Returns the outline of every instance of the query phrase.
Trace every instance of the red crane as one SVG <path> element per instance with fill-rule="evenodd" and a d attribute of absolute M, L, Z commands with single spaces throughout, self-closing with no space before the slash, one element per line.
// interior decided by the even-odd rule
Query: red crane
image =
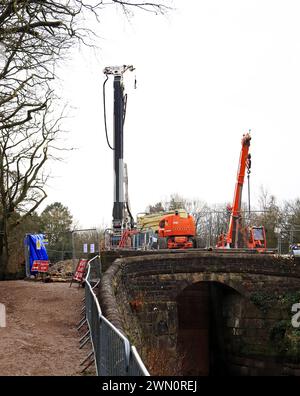
<path fill-rule="evenodd" d="M 232 207 L 229 207 L 230 212 L 230 218 L 227 233 L 226 235 L 222 234 L 219 237 L 217 244 L 217 248 L 233 248 L 244 247 L 261 251 L 266 251 L 266 245 L 265 230 L 263 226 L 255 227 L 247 227 L 242 230 L 241 223 L 241 212 L 242 192 L 246 170 L 247 169 L 250 174 L 251 160 L 251 156 L 249 152 L 251 137 L 249 133 L 243 135 L 241 143 L 242 146 L 240 154 L 238 170 Z"/>

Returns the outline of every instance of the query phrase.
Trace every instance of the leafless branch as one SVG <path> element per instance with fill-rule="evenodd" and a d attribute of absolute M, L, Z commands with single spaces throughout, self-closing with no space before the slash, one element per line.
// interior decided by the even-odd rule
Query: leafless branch
<path fill-rule="evenodd" d="M 47 161 L 55 158 L 64 148 L 59 147 L 58 140 L 62 131 L 61 124 L 64 114 L 55 114 L 52 109 L 56 99 L 53 87 L 56 65 L 67 56 L 69 49 L 78 44 L 92 45 L 91 39 L 93 32 L 83 24 L 85 12 L 91 14 L 98 20 L 102 9 L 113 4 L 122 9 L 127 16 L 134 9 L 164 14 L 169 9 L 164 4 L 153 2 L 110 0 L 112 1 L 54 0 L 0 0 L 0 41 L 1 45 L 0 62 L 0 273 L 3 250 L 8 242 L 8 232 L 37 209 L 47 196 L 45 186 L 48 177 L 44 173 L 44 168 Z"/>

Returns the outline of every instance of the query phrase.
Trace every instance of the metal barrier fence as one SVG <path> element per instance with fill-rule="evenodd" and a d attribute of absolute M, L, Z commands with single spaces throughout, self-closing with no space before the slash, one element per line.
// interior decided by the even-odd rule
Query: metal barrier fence
<path fill-rule="evenodd" d="M 152 250 L 152 241 L 155 234 L 153 230 L 149 229 L 143 229 L 127 238 L 125 246 L 126 250 Z M 119 243 L 122 237 L 122 231 L 118 234 L 111 229 L 106 229 L 104 233 L 104 242 L 105 250 L 111 250 L 120 248 Z"/>
<path fill-rule="evenodd" d="M 87 272 L 85 280 L 85 306 L 86 320 L 88 325 L 90 338 L 92 345 L 97 375 L 100 376 L 148 376 L 150 375 L 143 363 L 136 349 L 122 333 L 111 323 L 103 316 L 100 305 L 94 290 L 98 285 L 100 281 L 101 267 L 101 261 L 98 255 L 88 262 Z"/>

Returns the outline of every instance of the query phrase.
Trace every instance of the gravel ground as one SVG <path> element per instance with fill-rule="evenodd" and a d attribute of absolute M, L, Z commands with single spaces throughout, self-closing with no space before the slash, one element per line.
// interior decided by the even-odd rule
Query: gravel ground
<path fill-rule="evenodd" d="M 0 302 L 6 306 L 6 327 L 0 329 L 0 375 L 17 376 L 15 375 L 38 376 L 42 375 L 51 376 L 69 376 L 80 375 L 80 361 L 87 357 L 87 351 L 91 349 L 84 346 L 83 350 L 79 350 L 79 336 L 75 326 L 79 321 L 83 295 L 83 289 L 74 284 L 70 289 L 69 283 L 48 283 L 28 281 L 1 281 L 0 286 Z"/>

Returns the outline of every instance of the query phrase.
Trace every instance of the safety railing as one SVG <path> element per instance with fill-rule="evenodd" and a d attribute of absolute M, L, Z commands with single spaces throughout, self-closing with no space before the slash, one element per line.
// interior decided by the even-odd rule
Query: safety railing
<path fill-rule="evenodd" d="M 89 336 L 92 346 L 92 353 L 89 354 L 88 358 L 93 357 L 95 364 L 97 376 L 150 376 L 147 370 L 134 346 L 130 344 L 129 340 L 111 323 L 103 316 L 100 305 L 94 290 L 98 285 L 100 281 L 101 267 L 101 261 L 99 255 L 88 261 L 87 272 L 85 279 L 85 319 L 88 326 L 88 331 L 81 340 L 81 346 L 86 343 Z"/>

